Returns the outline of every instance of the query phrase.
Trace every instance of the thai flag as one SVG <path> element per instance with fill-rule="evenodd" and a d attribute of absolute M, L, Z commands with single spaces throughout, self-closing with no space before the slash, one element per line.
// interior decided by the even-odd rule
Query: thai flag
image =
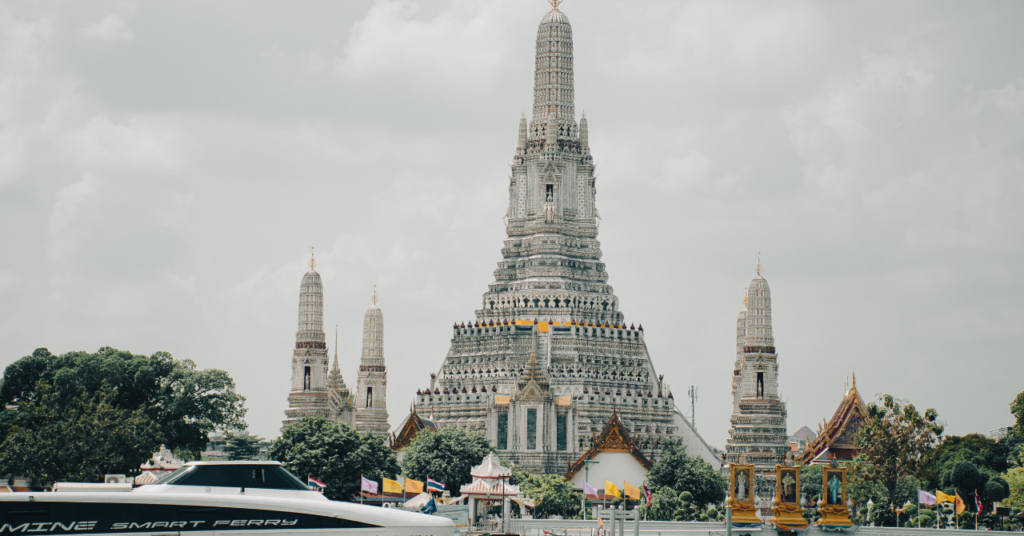
<path fill-rule="evenodd" d="M 326 489 L 326 484 L 318 480 L 308 476 L 307 480 L 308 480 L 307 484 L 311 490 L 316 491 L 322 492 Z"/>
<path fill-rule="evenodd" d="M 646 485 L 646 482 L 644 482 L 642 491 L 644 496 L 645 501 L 645 505 L 648 506 L 650 505 L 652 499 L 652 495 L 650 491 Z"/>
<path fill-rule="evenodd" d="M 443 492 L 445 489 L 445 484 L 432 479 L 428 477 L 427 482 L 427 490 L 430 492 Z"/>

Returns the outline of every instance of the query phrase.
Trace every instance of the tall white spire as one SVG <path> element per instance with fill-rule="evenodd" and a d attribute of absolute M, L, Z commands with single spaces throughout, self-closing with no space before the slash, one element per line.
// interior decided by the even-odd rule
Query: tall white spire
<path fill-rule="evenodd" d="M 312 253 L 309 263 L 310 269 L 303 277 L 300 287 L 298 314 L 298 326 L 292 360 L 292 386 L 283 429 L 305 417 L 314 416 L 328 416 L 327 395 L 328 354 L 323 326 L 323 287 L 320 275 L 315 269 L 316 264 L 315 253 Z"/>
<path fill-rule="evenodd" d="M 762 274 L 763 267 L 758 256 L 754 277 L 747 288 L 744 300 L 744 310 L 740 312 L 737 322 L 737 360 L 733 374 L 734 409 L 730 420 L 732 424 L 726 446 L 726 463 L 735 463 L 744 453 L 749 462 L 756 465 L 758 472 L 772 472 L 776 464 L 781 463 L 787 450 L 786 409 L 778 394 L 779 389 L 778 378 L 779 365 L 772 330 L 771 299 L 769 286 Z"/>
<path fill-rule="evenodd" d="M 384 324 L 382 311 L 377 305 L 378 300 L 376 290 L 374 286 L 373 303 L 364 316 L 363 340 L 356 393 L 356 429 L 362 432 L 368 431 L 379 436 L 386 437 L 390 429 L 386 404 L 387 371 L 384 358 L 383 347 Z"/>

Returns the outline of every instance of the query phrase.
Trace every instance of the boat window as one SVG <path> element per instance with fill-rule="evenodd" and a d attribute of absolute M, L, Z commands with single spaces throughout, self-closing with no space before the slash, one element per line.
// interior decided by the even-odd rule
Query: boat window
<path fill-rule="evenodd" d="M 159 481 L 158 484 L 193 486 L 226 487 L 269 489 L 308 490 L 308 486 L 281 466 L 273 465 L 246 465 L 204 465 L 186 466 Z"/>

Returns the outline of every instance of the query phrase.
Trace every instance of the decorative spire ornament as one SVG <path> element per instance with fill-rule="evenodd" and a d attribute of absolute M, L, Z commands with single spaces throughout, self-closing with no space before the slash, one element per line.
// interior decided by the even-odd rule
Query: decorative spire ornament
<path fill-rule="evenodd" d="M 315 246 L 311 246 L 311 258 L 308 264 L 311 270 L 315 270 L 316 263 L 315 256 Z"/>
<path fill-rule="evenodd" d="M 564 0 L 548 0 L 549 4 L 554 8 L 552 9 L 557 9 L 559 6 Z"/>
<path fill-rule="evenodd" d="M 760 260 L 760 253 L 758 250 L 757 255 L 757 262 L 755 267 L 756 275 L 760 276 L 763 269 L 763 267 Z"/>

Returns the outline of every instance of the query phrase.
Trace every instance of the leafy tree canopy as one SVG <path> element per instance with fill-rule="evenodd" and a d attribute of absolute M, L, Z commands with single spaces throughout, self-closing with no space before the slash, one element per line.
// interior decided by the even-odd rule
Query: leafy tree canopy
<path fill-rule="evenodd" d="M 533 512 L 536 518 L 545 518 L 555 515 L 568 519 L 580 518 L 581 514 L 581 505 L 583 494 L 573 490 L 572 484 L 561 475 L 553 474 L 534 474 L 523 471 L 516 471 L 517 478 L 520 489 L 524 496 L 534 499 L 538 503 Z"/>
<path fill-rule="evenodd" d="M 671 488 L 676 499 L 683 492 L 690 492 L 693 498 L 692 502 L 702 508 L 709 504 L 719 504 L 726 498 L 727 480 L 722 476 L 708 463 L 698 456 L 689 456 L 675 444 L 668 444 L 661 457 L 648 472 L 647 484 L 656 491 L 661 488 Z"/>
<path fill-rule="evenodd" d="M 926 484 L 930 489 L 941 488 L 946 488 L 952 484 L 950 478 L 954 465 L 958 462 L 971 462 L 980 470 L 987 472 L 993 475 L 1005 472 L 1007 468 L 1008 449 L 1005 441 L 996 442 L 979 434 L 971 434 L 963 436 L 946 436 L 935 449 L 926 456 L 922 463 L 922 477 L 926 480 Z"/>
<path fill-rule="evenodd" d="M 1008 470 L 1005 475 L 1005 479 L 1008 483 L 1009 487 L 1009 493 L 1005 502 L 1009 506 L 1024 510 L 1024 467 L 1016 467 Z"/>
<path fill-rule="evenodd" d="M 252 435 L 247 432 L 239 432 L 237 433 L 228 433 L 225 437 L 226 445 L 224 450 L 227 455 L 229 460 L 254 460 L 258 458 L 260 451 L 259 443 L 264 440 L 260 436 Z"/>
<path fill-rule="evenodd" d="M 651 502 L 649 505 L 642 508 L 642 514 L 646 514 L 646 519 L 657 521 L 670 521 L 674 519 L 676 512 L 681 508 L 682 503 L 677 492 L 670 486 L 662 486 L 653 492 Z"/>
<path fill-rule="evenodd" d="M 19 405 L 42 402 L 43 397 L 54 397 L 53 404 L 63 408 L 72 408 L 80 396 L 93 394 L 108 388 L 106 399 L 111 406 L 130 413 L 140 410 L 154 423 L 159 436 L 157 446 L 162 443 L 172 450 L 202 451 L 208 442 L 208 434 L 216 429 L 245 429 L 244 397 L 235 392 L 235 383 L 225 371 L 214 369 L 199 370 L 191 360 L 176 360 L 168 352 L 158 352 L 150 356 L 136 355 L 109 347 L 102 347 L 96 353 L 72 352 L 57 357 L 43 347 L 8 366 L 0 383 L 0 415 L 5 404 Z M 0 433 L 6 433 L 15 416 L 2 416 L 0 420 Z"/>
<path fill-rule="evenodd" d="M 425 431 L 418 433 L 406 451 L 401 464 L 406 476 L 423 482 L 428 477 L 445 483 L 452 496 L 457 496 L 462 485 L 470 483 L 472 479 L 470 472 L 473 467 L 480 464 L 485 456 L 492 450 L 488 440 L 483 434 L 454 427 L 446 427 L 437 432 Z"/>
<path fill-rule="evenodd" d="M 23 401 L 17 411 L 6 411 L 17 416 L 12 421 L 0 446 L 0 474 L 24 475 L 37 485 L 59 481 L 102 481 L 105 474 L 128 473 L 139 468 L 159 445 L 159 428 L 141 408 L 131 410 L 118 407 L 114 402 L 118 394 L 112 389 L 103 386 L 92 392 L 67 393 L 64 397 L 56 397 L 48 383 L 39 382 L 33 391 L 33 397 Z"/>
<path fill-rule="evenodd" d="M 399 471 L 396 454 L 382 440 L 368 433 L 361 435 L 346 424 L 339 425 L 321 417 L 308 417 L 286 429 L 280 437 L 272 442 L 268 452 L 270 458 L 287 464 L 288 469 L 301 478 L 314 477 L 328 485 L 324 495 L 335 500 L 349 500 L 360 491 L 361 476 L 378 481 L 383 477 L 394 479 Z"/>
<path fill-rule="evenodd" d="M 919 476 L 922 471 L 921 460 L 930 453 L 943 429 L 937 420 L 937 412 L 933 409 L 927 409 L 922 416 L 912 404 L 901 405 L 891 394 L 880 397 L 881 404 L 872 403 L 868 405 L 869 418 L 860 429 L 857 439 L 861 459 L 865 462 L 861 474 L 864 479 L 880 483 L 887 491 L 887 503 L 894 504 L 896 500 L 897 488 L 900 478 L 907 476 Z"/>

